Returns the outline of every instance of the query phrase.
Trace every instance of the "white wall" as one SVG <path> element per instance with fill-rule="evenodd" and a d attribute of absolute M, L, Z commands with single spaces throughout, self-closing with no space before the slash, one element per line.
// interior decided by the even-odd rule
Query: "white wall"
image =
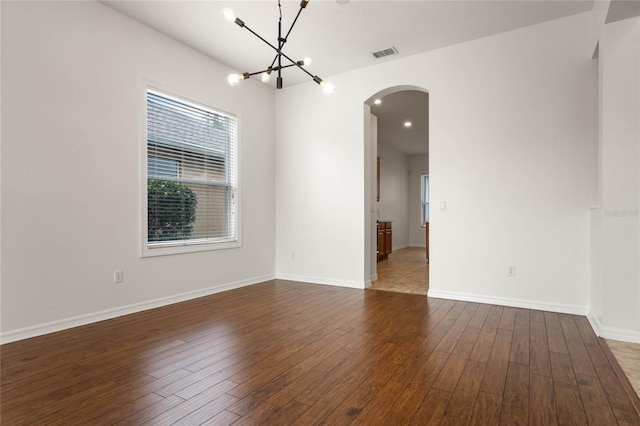
<path fill-rule="evenodd" d="M 409 247 L 409 157 L 385 142 L 378 140 L 378 154 L 381 166 L 380 179 L 380 200 L 377 204 L 377 219 L 381 221 L 392 221 L 392 244 L 393 250 Z"/>
<path fill-rule="evenodd" d="M 364 236 L 366 215 L 364 155 L 365 145 L 362 103 L 374 94 L 389 87 L 411 85 L 430 91 L 430 169 L 432 202 L 447 201 L 449 211 L 432 215 L 430 286 L 432 295 L 490 301 L 585 313 L 589 305 L 589 210 L 596 152 L 597 92 L 596 64 L 590 59 L 593 51 L 590 12 L 330 77 L 337 93 L 329 98 L 313 83 L 289 87 L 277 92 L 276 161 L 277 275 L 302 277 L 311 281 L 363 287 L 369 277 L 363 273 L 366 248 Z M 507 265 L 517 265 L 517 277 L 506 277 Z M 291 261 L 289 254 L 295 251 L 297 258 Z"/>
<path fill-rule="evenodd" d="M 365 174 L 370 175 L 370 167 L 365 169 L 365 158 L 370 158 L 372 149 L 363 145 L 364 132 L 363 99 L 358 100 L 357 107 L 346 110 L 341 105 L 339 96 L 328 96 L 315 83 L 287 87 L 276 93 L 277 124 L 276 139 L 276 274 L 279 278 L 362 288 L 371 280 L 364 263 L 370 256 L 369 246 L 364 250 L 366 223 L 371 224 L 370 201 L 370 181 L 365 186 Z M 360 124 L 347 128 L 343 127 L 344 122 Z M 336 109 L 340 109 L 345 115 L 336 115 Z"/>
<path fill-rule="evenodd" d="M 592 304 L 592 318 L 602 335 L 616 339 L 640 342 L 640 125 L 640 17 L 606 24 L 602 29 L 599 47 L 600 106 L 599 209 L 593 211 Z"/>
<path fill-rule="evenodd" d="M 232 88 L 225 83 L 230 69 L 95 2 L 2 2 L 2 306 L 2 337 L 6 341 L 193 296 L 268 279 L 274 275 L 274 91 L 255 82 Z M 239 115 L 242 248 L 236 249 L 140 259 L 140 165 L 140 108 L 145 107 L 141 95 L 143 78 L 150 78 L 187 96 Z M 113 270 L 124 270 L 124 283 L 113 284 Z"/>
<path fill-rule="evenodd" d="M 421 228 L 422 202 L 422 198 L 421 175 L 428 174 L 428 155 L 411 155 L 409 158 L 409 222 L 408 226 L 409 236 L 409 245 L 413 247 L 426 247 L 425 228 Z"/>

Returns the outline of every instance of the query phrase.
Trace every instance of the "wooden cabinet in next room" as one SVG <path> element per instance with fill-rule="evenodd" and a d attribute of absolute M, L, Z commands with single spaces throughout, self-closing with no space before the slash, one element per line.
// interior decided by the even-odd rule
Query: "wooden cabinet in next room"
<path fill-rule="evenodd" d="M 378 222 L 377 229 L 378 238 L 377 249 L 378 254 L 377 259 L 379 261 L 387 258 L 392 251 L 392 229 L 391 222 L 386 222 Z"/>

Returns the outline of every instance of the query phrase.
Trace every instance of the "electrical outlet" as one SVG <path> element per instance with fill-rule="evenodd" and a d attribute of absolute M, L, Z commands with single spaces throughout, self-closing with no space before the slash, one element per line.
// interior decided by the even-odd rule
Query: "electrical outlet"
<path fill-rule="evenodd" d="M 290 257 L 291 260 L 295 260 L 296 259 L 296 255 L 295 252 L 291 252 Z"/>
<path fill-rule="evenodd" d="M 507 275 L 510 276 L 515 276 L 516 274 L 516 269 L 515 265 L 511 265 L 507 267 Z"/>
<path fill-rule="evenodd" d="M 113 279 L 114 283 L 121 283 L 123 280 L 123 271 L 121 270 L 115 270 L 113 275 Z"/>

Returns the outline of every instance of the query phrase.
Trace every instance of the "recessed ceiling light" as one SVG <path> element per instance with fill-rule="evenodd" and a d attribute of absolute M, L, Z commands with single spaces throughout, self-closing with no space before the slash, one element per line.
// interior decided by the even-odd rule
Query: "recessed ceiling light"
<path fill-rule="evenodd" d="M 382 103 L 381 99 L 375 99 L 374 104 L 379 105 Z"/>
<path fill-rule="evenodd" d="M 406 121 L 404 124 L 405 128 L 406 126 L 407 128 L 412 126 L 412 123 L 410 121 Z"/>

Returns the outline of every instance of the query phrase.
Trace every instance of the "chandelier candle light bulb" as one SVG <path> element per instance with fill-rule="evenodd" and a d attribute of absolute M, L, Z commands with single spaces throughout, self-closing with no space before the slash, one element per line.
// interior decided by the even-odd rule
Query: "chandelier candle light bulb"
<path fill-rule="evenodd" d="M 333 94 L 335 90 L 335 88 L 333 84 L 329 83 L 323 81 L 321 84 L 325 93 L 329 94 Z"/>
<path fill-rule="evenodd" d="M 237 74 L 233 73 L 235 74 L 230 74 L 227 79 L 229 84 L 232 86 L 235 86 L 239 84 L 239 82 L 245 79 L 249 78 L 249 75 L 245 73 L 246 74 Z"/>
<path fill-rule="evenodd" d="M 231 9 L 227 8 L 226 7 L 223 11 L 223 13 L 226 19 L 233 22 L 234 21 L 236 17 L 234 13 Z"/>

